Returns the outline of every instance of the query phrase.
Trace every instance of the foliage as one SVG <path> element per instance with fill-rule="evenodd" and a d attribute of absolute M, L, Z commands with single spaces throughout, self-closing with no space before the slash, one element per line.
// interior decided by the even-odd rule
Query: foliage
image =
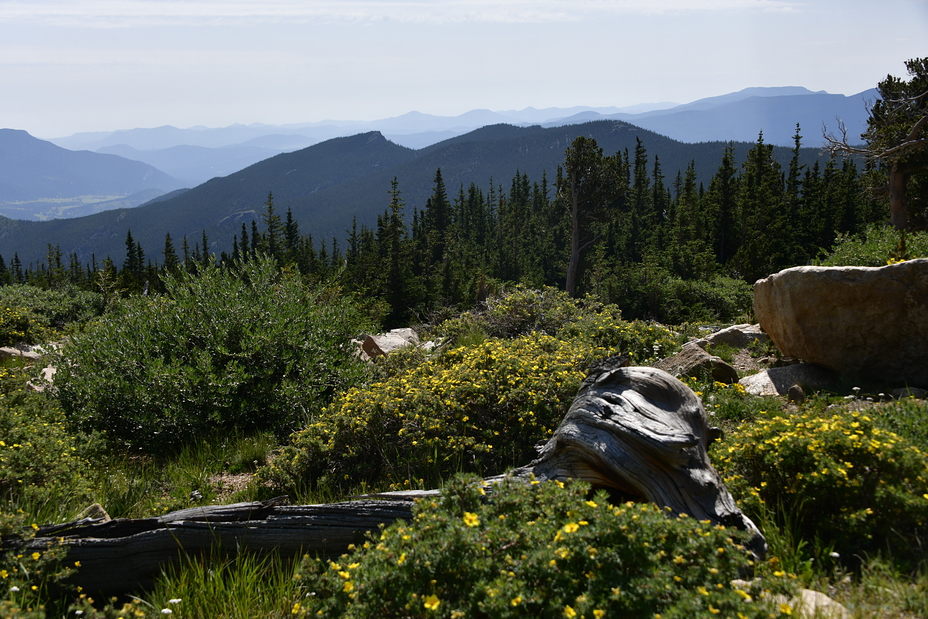
<path fill-rule="evenodd" d="M 75 428 L 104 431 L 109 439 L 154 452 L 176 449 L 222 431 L 268 429 L 284 435 L 304 422 L 309 412 L 325 403 L 335 392 L 358 381 L 364 371 L 350 340 L 368 326 L 352 302 L 329 287 L 306 288 L 297 277 L 281 271 L 271 259 L 258 259 L 231 270 L 217 267 L 203 268 L 197 275 L 181 274 L 165 278 L 166 295 L 157 297 L 136 296 L 120 302 L 101 320 L 73 338 L 64 349 L 56 380 L 57 393 Z"/>
<path fill-rule="evenodd" d="M 643 617 L 682 617 L 705 616 L 777 617 L 790 611 L 765 600 L 765 589 L 791 590 L 790 581 L 782 577 L 755 580 L 748 584 L 731 584 L 749 562 L 741 545 L 742 534 L 682 516 L 675 517 L 650 504 L 610 506 L 604 493 L 589 497 L 587 484 L 551 482 L 527 484 L 505 481 L 495 488 L 487 501 L 479 479 L 456 478 L 435 501 L 419 500 L 411 523 L 399 522 L 373 535 L 359 548 L 335 562 L 305 558 L 301 581 L 310 595 L 292 606 L 296 616 L 359 617 Z"/>
<path fill-rule="evenodd" d="M 458 342 L 463 335 L 473 336 L 475 330 L 492 337 L 511 338 L 532 333 L 546 334 L 562 339 L 586 342 L 597 347 L 610 349 L 628 355 L 639 363 L 655 355 L 654 346 L 658 346 L 663 355 L 670 354 L 679 348 L 674 336 L 664 328 L 637 321 L 622 321 L 618 306 L 602 303 L 590 296 L 574 300 L 565 292 L 549 287 L 538 289 L 517 286 L 512 290 L 486 300 L 485 309 L 468 311 L 442 322 L 435 330 L 436 336 Z"/>
<path fill-rule="evenodd" d="M 47 323 L 31 311 L 18 307 L 0 306 L 0 346 L 11 346 L 23 343 L 31 344 L 46 339 L 50 332 Z"/>
<path fill-rule="evenodd" d="M 674 336 L 664 328 L 615 320 L 607 313 L 589 313 L 560 328 L 561 338 L 532 333 L 508 341 L 490 337 L 473 346 L 453 348 L 368 386 L 350 390 L 317 415 L 305 429 L 293 435 L 291 444 L 258 474 L 260 478 L 289 492 L 306 482 L 332 485 L 368 483 L 407 483 L 415 471 L 430 484 L 461 470 L 495 473 L 509 466 L 527 463 L 534 454 L 534 444 L 549 437 L 565 413 L 588 366 L 596 360 L 627 351 L 638 363 L 647 363 L 658 351 L 675 348 Z M 460 328 L 458 323 L 447 327 L 446 333 Z"/>
<path fill-rule="evenodd" d="M 882 427 L 895 433 L 912 442 L 924 453 L 928 453 L 928 402 L 910 397 L 905 397 L 898 400 L 882 404 L 873 413 L 874 421 Z"/>
<path fill-rule="evenodd" d="M 677 324 L 699 322 L 731 321 L 751 310 L 753 299 L 751 286 L 744 281 L 722 276 L 714 276 L 708 279 L 682 279 L 659 265 L 639 264 L 612 271 L 593 286 L 601 297 L 615 303 L 625 315 L 651 319 L 666 324 Z"/>
<path fill-rule="evenodd" d="M 204 505 L 249 500 L 255 497 L 256 489 L 251 486 L 252 475 L 258 467 L 266 464 L 271 451 L 277 444 L 273 437 L 265 434 L 243 436 L 233 435 L 213 438 L 185 446 L 177 453 L 161 458 L 115 453 L 99 454 L 94 462 L 98 478 L 96 499 L 113 518 L 143 518 L 197 505 Z"/>
<path fill-rule="evenodd" d="M 0 307 L 20 307 L 34 314 L 41 319 L 43 323 L 54 329 L 60 329 L 68 324 L 76 322 L 85 322 L 100 315 L 103 310 L 102 296 L 97 293 L 78 289 L 73 286 L 63 286 L 58 288 L 48 289 L 26 284 L 0 286 Z"/>
<path fill-rule="evenodd" d="M 46 605 L 50 597 L 50 588 L 74 571 L 62 565 L 65 552 L 61 547 L 53 545 L 42 551 L 26 551 L 22 545 L 33 538 L 38 527 L 37 523 L 31 523 L 21 514 L 11 514 L 0 512 L 0 538 L 6 541 L 14 536 L 20 540 L 19 544 L 4 544 L 4 548 L 0 551 L 0 616 L 21 619 L 43 619 L 47 616 Z"/>
<path fill-rule="evenodd" d="M 908 232 L 902 237 L 899 232 L 888 226 L 872 225 L 859 235 L 839 234 L 834 249 L 817 263 L 822 266 L 860 266 L 875 267 L 884 266 L 899 254 L 901 238 L 905 239 L 905 259 L 928 257 L 928 231 Z"/>
<path fill-rule="evenodd" d="M 716 447 L 714 462 L 733 495 L 745 511 L 752 517 L 766 509 L 794 519 L 797 531 L 819 557 L 831 548 L 850 564 L 866 553 L 888 552 L 896 561 L 916 563 L 924 558 L 923 544 L 928 530 L 928 462 L 923 452 L 906 440 L 878 426 L 871 417 L 858 411 L 822 412 L 807 409 L 793 416 L 765 415 L 731 433 Z"/>
<path fill-rule="evenodd" d="M 223 557 L 217 548 L 217 556 L 188 556 L 178 565 L 173 565 L 160 575 L 151 591 L 146 592 L 143 598 L 135 598 L 123 604 L 112 601 L 97 610 L 92 599 L 82 595 L 72 606 L 71 611 L 81 611 L 83 619 L 116 619 L 120 617 L 147 617 L 156 618 L 168 616 L 195 619 L 207 617 L 222 617 L 230 619 L 276 619 L 288 615 L 298 591 L 298 581 L 293 578 L 298 563 L 284 560 L 276 555 L 262 556 L 246 553 L 230 558 Z"/>
<path fill-rule="evenodd" d="M 0 462 L 0 505 L 3 511 L 25 510 L 31 514 L 41 513 L 49 517 L 67 517 L 66 509 L 82 508 L 81 502 L 89 499 L 91 491 L 90 470 L 86 457 L 88 438 L 74 436 L 66 430 L 64 414 L 54 401 L 44 395 L 31 391 L 26 385 L 28 374 L 24 368 L 0 366 Z"/>

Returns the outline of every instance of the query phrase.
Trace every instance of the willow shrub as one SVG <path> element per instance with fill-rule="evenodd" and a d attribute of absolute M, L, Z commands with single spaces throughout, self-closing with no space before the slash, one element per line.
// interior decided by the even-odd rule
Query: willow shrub
<path fill-rule="evenodd" d="M 103 431 L 112 440 L 150 451 L 177 450 L 189 443 L 197 443 L 220 431 L 270 429 L 284 436 L 306 422 L 307 412 L 324 406 L 336 392 L 358 382 L 365 372 L 351 340 L 370 326 L 351 300 L 326 287 L 309 288 L 297 277 L 281 271 L 272 259 L 259 259 L 234 268 L 208 267 L 195 275 L 183 274 L 165 279 L 166 294 L 159 296 L 137 296 L 119 302 L 101 319 L 73 337 L 64 350 L 55 381 L 61 403 L 78 428 Z"/>
<path fill-rule="evenodd" d="M 610 505 L 604 493 L 589 498 L 589 486 L 579 482 L 501 483 L 488 498 L 479 480 L 459 477 L 445 487 L 440 497 L 417 501 L 411 522 L 399 522 L 372 534 L 366 543 L 334 562 L 306 557 L 298 578 L 306 592 L 290 610 L 293 616 L 357 617 L 564 617 L 571 618 L 632 617 L 775 617 L 789 614 L 789 609 L 770 602 L 770 592 L 791 592 L 792 582 L 783 574 L 746 583 L 736 580 L 749 561 L 741 544 L 741 533 L 684 516 L 677 517 L 651 504 Z"/>
<path fill-rule="evenodd" d="M 615 321 L 607 316 L 587 317 L 576 339 L 560 339 L 549 335 L 529 334 L 511 340 L 490 338 L 471 346 L 463 346 L 439 353 L 417 365 L 409 366 L 367 387 L 350 389 L 317 415 L 268 466 L 258 471 L 260 479 L 285 492 L 298 493 L 305 484 L 350 488 L 362 483 L 401 486 L 415 479 L 431 486 L 459 471 L 498 473 L 514 465 L 527 464 L 535 455 L 534 445 L 550 436 L 566 412 L 590 363 L 620 352 L 631 352 L 644 361 L 648 352 L 675 346 L 672 333 L 661 327 Z"/>
<path fill-rule="evenodd" d="M 909 232 L 905 233 L 905 256 L 899 256 L 901 234 L 889 225 L 870 224 L 864 232 L 857 235 L 839 234 L 834 247 L 830 253 L 816 262 L 823 266 L 860 266 L 877 267 L 884 266 L 895 258 L 910 258 L 928 257 L 928 231 Z"/>
<path fill-rule="evenodd" d="M 914 564 L 925 559 L 925 545 L 928 540 L 928 461 L 925 454 L 907 440 L 878 426 L 867 413 L 842 411 L 831 415 L 808 410 L 794 416 L 763 415 L 733 432 L 716 447 L 713 460 L 740 506 L 753 518 L 770 512 L 786 516 L 802 539 L 819 556 L 833 549 L 849 564 L 869 554 L 884 553 L 903 564 Z"/>

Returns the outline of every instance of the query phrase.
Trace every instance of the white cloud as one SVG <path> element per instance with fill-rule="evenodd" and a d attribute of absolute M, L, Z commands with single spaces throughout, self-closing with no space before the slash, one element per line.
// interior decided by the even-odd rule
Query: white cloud
<path fill-rule="evenodd" d="M 575 21 L 599 15 L 638 14 L 658 14 L 667 12 L 769 10 L 790 10 L 797 4 L 784 0 L 610 0 L 448 0 L 303 0 L 106 0 L 76 2 L 64 0 L 13 0 L 0 3 L 0 23 L 35 22 L 63 26 L 102 27 L 129 27 L 143 25 L 215 24 L 220 25 L 246 20 L 279 21 L 283 20 L 371 22 L 390 21 L 417 23 L 534 23 Z"/>

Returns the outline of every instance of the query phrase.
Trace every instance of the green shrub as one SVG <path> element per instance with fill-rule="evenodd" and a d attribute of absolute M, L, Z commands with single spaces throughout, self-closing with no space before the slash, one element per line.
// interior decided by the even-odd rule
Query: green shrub
<path fill-rule="evenodd" d="M 488 298 L 484 309 L 466 312 L 459 316 L 442 321 L 435 331 L 438 336 L 455 340 L 470 336 L 476 332 L 499 338 L 511 338 L 535 332 L 555 336 L 565 326 L 573 323 L 583 316 L 596 313 L 605 314 L 617 320 L 621 317 L 616 306 L 606 306 L 592 299 L 573 299 L 567 293 L 551 287 L 532 289 L 518 284 L 513 290 Z"/>
<path fill-rule="evenodd" d="M 14 346 L 20 343 L 32 344 L 46 339 L 51 332 L 47 322 L 29 310 L 18 306 L 0 306 L 0 346 Z"/>
<path fill-rule="evenodd" d="M 751 311 L 753 300 L 752 286 L 742 280 L 715 275 L 709 279 L 682 279 L 661 266 L 650 264 L 632 264 L 619 269 L 602 284 L 601 296 L 616 304 L 627 317 L 656 320 L 665 324 L 678 324 L 693 322 L 729 321 Z"/>
<path fill-rule="evenodd" d="M 865 266 L 874 267 L 885 266 L 891 259 L 903 257 L 897 255 L 900 243 L 900 233 L 890 226 L 872 224 L 860 235 L 839 234 L 834 247 L 830 253 L 816 263 L 822 266 Z M 907 232 L 905 238 L 906 248 L 906 258 L 928 257 L 928 232 Z"/>
<path fill-rule="evenodd" d="M 850 564 L 867 553 L 888 552 L 896 561 L 916 563 L 924 558 L 924 545 L 928 529 L 928 461 L 923 453 L 908 441 L 876 425 L 871 417 L 863 413 L 844 411 L 826 415 L 807 410 L 791 417 L 765 415 L 731 433 L 715 449 L 713 461 L 739 505 L 752 518 L 761 516 L 765 510 L 789 517 L 802 538 L 818 556 L 832 548 Z"/>
<path fill-rule="evenodd" d="M 33 538 L 38 525 L 19 513 L 11 514 L 0 512 L 0 538 L 6 543 L 0 550 L 0 617 L 22 619 L 45 619 L 50 616 L 63 616 L 63 612 L 56 612 L 46 607 L 50 594 L 50 589 L 74 570 L 61 565 L 67 551 L 59 545 L 53 545 L 43 551 L 24 551 L 21 546 L 12 542 L 13 537 L 24 543 Z"/>
<path fill-rule="evenodd" d="M 44 518 L 59 518 L 71 515 L 67 509 L 78 510 L 90 500 L 90 467 L 85 457 L 89 439 L 76 437 L 66 431 L 64 414 L 53 400 L 26 387 L 27 371 L 23 368 L 0 366 L 0 506 L 5 511 L 22 510 L 27 513 Z"/>
<path fill-rule="evenodd" d="M 260 259 L 233 269 L 210 267 L 195 275 L 183 274 L 165 279 L 166 296 L 137 296 L 116 303 L 108 314 L 72 338 L 64 350 L 55 383 L 63 407 L 77 428 L 104 431 L 109 439 L 154 452 L 179 449 L 188 442 L 198 442 L 218 432 L 270 429 L 283 436 L 305 423 L 310 412 L 324 405 L 336 392 L 353 384 L 363 376 L 364 369 L 350 340 L 369 326 L 353 303 L 329 288 L 308 288 L 296 277 L 281 272 L 271 259 Z"/>
<path fill-rule="evenodd" d="M 905 397 L 899 400 L 882 404 L 872 412 L 874 421 L 883 427 L 907 439 L 917 446 L 923 453 L 928 453 L 928 402 L 910 397 Z"/>
<path fill-rule="evenodd" d="M 402 483 L 414 478 L 433 485 L 450 474 L 462 471 L 496 473 L 508 467 L 527 463 L 535 456 L 534 444 L 549 437 L 566 412 L 590 363 L 620 352 L 629 352 L 645 363 L 656 351 L 676 346 L 671 332 L 659 327 L 614 320 L 606 315 L 592 314 L 559 330 L 569 340 L 534 333 L 511 340 L 489 338 L 474 346 L 453 348 L 363 388 L 351 389 L 312 419 L 310 426 L 294 435 L 291 443 L 258 477 L 291 494 L 305 483 L 329 485 Z"/>
<path fill-rule="evenodd" d="M 573 398 L 584 373 L 579 369 L 593 359 L 590 345 L 574 344 L 543 335 L 531 335 L 512 340 L 489 339 L 477 346 L 454 348 L 391 378 L 366 387 L 351 389 L 316 416 L 307 428 L 293 435 L 291 444 L 258 474 L 260 478 L 289 493 L 307 481 L 332 486 L 341 485 L 400 483 L 421 476 L 433 485 L 442 477 L 462 470 L 498 472 L 509 466 L 526 463 L 532 458 L 534 443 L 547 438 L 559 422 Z"/>
<path fill-rule="evenodd" d="M 765 601 L 763 588 L 790 591 L 790 580 L 783 577 L 755 580 L 750 584 L 732 584 L 747 563 L 740 533 L 683 516 L 677 518 L 649 504 L 610 506 L 604 493 L 588 498 L 589 486 L 579 483 L 502 483 L 486 501 L 479 480 L 460 478 L 450 483 L 434 501 L 420 500 L 414 508 L 413 522 L 399 522 L 373 535 L 363 546 L 333 562 L 307 558 L 299 577 L 308 595 L 291 607 L 292 615 L 336 617 L 562 617 L 571 618 L 632 617 L 777 617 L 790 611 Z"/>
<path fill-rule="evenodd" d="M 100 315 L 103 310 L 103 298 L 100 294 L 70 286 L 53 289 L 47 289 L 25 284 L 0 286 L 0 308 L 11 307 L 19 307 L 34 315 L 44 324 L 55 329 L 60 329 L 71 323 L 87 321 Z"/>

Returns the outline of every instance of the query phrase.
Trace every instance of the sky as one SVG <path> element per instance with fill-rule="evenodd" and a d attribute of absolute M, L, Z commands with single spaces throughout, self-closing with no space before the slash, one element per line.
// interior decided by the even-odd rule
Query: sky
<path fill-rule="evenodd" d="M 475 109 L 516 110 L 528 107 L 617 106 L 659 102 L 683 103 L 757 86 L 800 86 L 849 96 L 873 87 L 888 74 L 906 77 L 904 60 L 928 55 L 928 0 L 48 0 L 0 0 L 0 127 L 23 129 L 41 138 L 65 137 L 74 133 L 172 125 L 179 127 L 301 123 L 326 120 L 376 120 L 415 111 L 447 117 Z"/>

